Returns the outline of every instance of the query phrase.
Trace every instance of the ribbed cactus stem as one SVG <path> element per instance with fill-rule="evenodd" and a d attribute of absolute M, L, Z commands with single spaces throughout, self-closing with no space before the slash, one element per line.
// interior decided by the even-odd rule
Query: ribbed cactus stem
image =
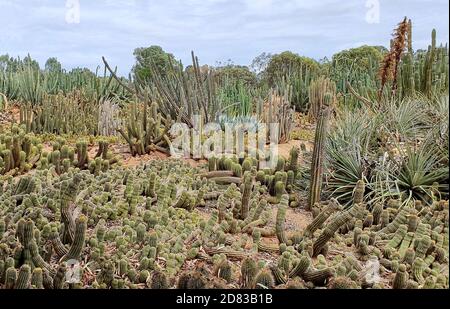
<path fill-rule="evenodd" d="M 260 240 L 257 244 L 258 251 L 261 252 L 273 253 L 277 253 L 280 251 L 278 245 L 274 245 L 266 244 Z"/>
<path fill-rule="evenodd" d="M 328 241 L 332 238 L 339 229 L 341 227 L 353 218 L 357 219 L 362 217 L 364 213 L 365 207 L 359 204 L 353 207 L 349 210 L 342 211 L 342 212 L 336 215 L 326 227 L 323 231 L 321 235 L 317 238 L 313 245 L 313 256 L 319 255 L 325 246 Z"/>
<path fill-rule="evenodd" d="M 320 196 L 322 183 L 323 171 L 323 165 L 324 149 L 328 131 L 328 126 L 330 111 L 330 107 L 326 104 L 321 110 L 318 119 L 316 130 L 314 145 L 313 155 L 311 165 L 311 177 L 310 190 L 308 198 L 307 210 L 311 210 L 313 208 L 314 204 L 320 201 Z M 330 103 L 331 97 L 327 96 L 327 101 L 329 105 Z"/>
<path fill-rule="evenodd" d="M 285 195 L 282 196 L 281 201 L 278 208 L 276 220 L 276 224 L 275 229 L 277 237 L 280 243 L 285 243 L 283 244 L 289 245 L 290 243 L 286 235 L 285 230 L 286 210 L 287 211 L 289 200 L 289 196 L 285 194 Z"/>
<path fill-rule="evenodd" d="M 365 186 L 364 182 L 365 181 L 359 180 L 356 185 L 355 187 L 353 199 L 353 204 L 359 204 L 363 203 L 364 199 Z"/>
<path fill-rule="evenodd" d="M 281 269 L 276 265 L 275 266 L 274 264 L 270 266 L 270 271 L 271 269 L 274 278 L 277 285 L 284 284 L 286 284 L 287 280 L 286 276 L 285 275 Z"/>
<path fill-rule="evenodd" d="M 425 264 L 422 258 L 416 258 L 413 263 L 412 266 L 412 270 L 411 270 L 414 280 L 420 284 L 422 284 L 424 281 L 423 273 L 425 268 Z"/>
<path fill-rule="evenodd" d="M 376 203 L 373 208 L 372 212 L 373 218 L 373 223 L 374 225 L 378 225 L 380 223 L 381 219 L 381 214 L 383 210 L 383 204 L 381 203 Z"/>
<path fill-rule="evenodd" d="M 51 274 L 54 275 L 54 271 L 51 267 L 42 257 L 39 252 L 38 247 L 35 240 L 33 240 L 30 244 L 29 249 L 31 254 L 31 258 L 33 263 L 35 267 L 38 267 L 43 269 L 47 271 Z"/>
<path fill-rule="evenodd" d="M 302 256 L 296 265 L 291 271 L 289 274 L 289 278 L 293 278 L 297 276 L 302 277 L 308 270 L 311 264 L 311 262 L 310 258 L 306 256 Z"/>
<path fill-rule="evenodd" d="M 310 269 L 303 274 L 303 279 L 308 282 L 309 281 L 313 283 L 317 286 L 321 286 L 326 285 L 326 284 L 330 278 L 334 276 L 334 272 L 332 268 L 326 268 L 317 270 Z"/>
<path fill-rule="evenodd" d="M 151 280 L 151 289 L 166 289 L 170 286 L 169 285 L 166 275 L 163 272 L 159 271 L 155 271 L 152 273 Z"/>
<path fill-rule="evenodd" d="M 241 217 L 243 220 L 247 218 L 249 212 L 249 208 L 250 196 L 252 188 L 252 179 L 250 174 L 246 174 L 245 176 L 244 174 L 244 189 L 242 195 Z"/>
<path fill-rule="evenodd" d="M 215 272 L 216 276 L 224 280 L 229 283 L 231 281 L 232 277 L 232 270 L 231 265 L 228 261 L 227 259 L 222 259 L 224 260 L 220 261 L 216 268 Z"/>
<path fill-rule="evenodd" d="M 252 285 L 255 277 L 257 273 L 257 265 L 254 259 L 250 258 L 245 258 L 247 259 L 244 259 L 241 265 L 241 278 L 240 278 L 242 286 L 245 288 L 251 288 Z"/>
<path fill-rule="evenodd" d="M 255 283 L 254 285 L 256 289 L 271 289 L 273 288 L 275 284 L 274 279 L 272 275 L 272 272 L 268 269 L 262 269 L 257 275 L 255 279 Z"/>
<path fill-rule="evenodd" d="M 40 268 L 35 268 L 32 273 L 31 280 L 31 286 L 37 289 L 44 289 L 43 280 L 43 270 Z"/>
<path fill-rule="evenodd" d="M 7 268 L 5 274 L 5 289 L 13 289 L 15 286 L 17 277 L 17 273 L 16 269 L 12 266 L 12 267 Z"/>
<path fill-rule="evenodd" d="M 83 215 L 82 215 L 76 219 L 75 228 L 74 238 L 73 242 L 68 252 L 61 260 L 62 261 L 75 260 L 79 260 L 81 255 L 81 253 L 84 247 L 86 234 L 87 224 L 87 217 Z"/>
<path fill-rule="evenodd" d="M 63 262 L 64 263 L 60 264 L 57 270 L 56 274 L 53 279 L 53 288 L 56 289 L 62 289 L 64 285 L 65 281 L 66 272 L 67 268 L 66 264 Z"/>
<path fill-rule="evenodd" d="M 15 285 L 14 289 L 28 289 L 29 287 L 29 283 L 31 275 L 31 269 L 29 265 L 28 265 L 25 264 L 20 267 L 19 271 Z"/>
<path fill-rule="evenodd" d="M 296 175 L 297 177 L 298 169 L 298 162 L 300 149 L 298 147 L 294 147 L 290 150 L 289 159 L 289 163 L 288 170 L 293 172 L 294 174 L 294 179 Z"/>
<path fill-rule="evenodd" d="M 68 249 L 63 244 L 57 231 L 55 230 L 56 231 L 52 231 L 50 237 L 53 247 L 57 256 L 61 258 L 62 257 L 68 253 Z"/>
<path fill-rule="evenodd" d="M 321 212 L 320 212 L 306 228 L 303 235 L 309 237 L 313 235 L 316 230 L 322 227 L 325 222 L 335 211 L 339 209 L 339 205 L 337 201 L 336 200 L 332 200 L 330 204 Z"/>
<path fill-rule="evenodd" d="M 399 267 L 397 272 L 394 278 L 393 285 L 393 289 L 404 289 L 406 288 L 409 276 L 406 270 L 406 266 L 403 264 L 402 263 Z"/>

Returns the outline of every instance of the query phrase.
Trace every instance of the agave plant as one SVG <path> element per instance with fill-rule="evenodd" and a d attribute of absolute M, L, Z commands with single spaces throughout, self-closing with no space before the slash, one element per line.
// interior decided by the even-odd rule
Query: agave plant
<path fill-rule="evenodd" d="M 429 203 L 436 195 L 448 195 L 449 188 L 448 184 L 449 178 L 449 171 L 447 166 L 440 164 L 439 156 L 435 149 L 425 142 L 424 144 L 415 148 L 409 146 L 405 152 L 405 157 L 398 169 L 390 173 L 395 185 L 404 197 L 408 199 L 412 198 L 422 200 Z"/>
<path fill-rule="evenodd" d="M 330 141 L 327 146 L 328 165 L 329 169 L 326 185 L 332 196 L 341 201 L 347 202 L 351 199 L 354 187 L 358 181 L 365 178 L 367 183 L 367 176 L 368 168 L 367 163 L 364 159 L 360 149 L 357 145 L 353 145 L 344 150 L 337 143 Z"/>
<path fill-rule="evenodd" d="M 419 137 L 423 137 L 428 130 L 432 127 L 432 123 L 428 122 L 426 118 L 427 100 L 424 98 L 420 98 L 399 100 L 392 98 L 386 102 L 384 102 L 384 111 L 379 111 L 384 113 L 383 118 L 384 118 L 383 125 L 387 130 L 387 131 L 396 136 L 398 141 L 403 140 L 413 140 Z"/>

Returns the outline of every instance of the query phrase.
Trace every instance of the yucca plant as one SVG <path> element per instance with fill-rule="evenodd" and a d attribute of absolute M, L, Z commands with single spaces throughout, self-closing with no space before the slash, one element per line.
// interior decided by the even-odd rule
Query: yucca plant
<path fill-rule="evenodd" d="M 448 189 L 449 173 L 448 166 L 444 166 L 440 164 L 438 155 L 435 149 L 428 144 L 424 144 L 417 147 L 409 147 L 404 151 L 405 158 L 400 164 L 399 169 L 391 172 L 391 177 L 395 185 L 406 199 L 419 199 L 425 202 L 429 203 L 435 195 L 448 195 Z M 443 198 L 443 196 L 438 196 L 437 198 Z"/>
<path fill-rule="evenodd" d="M 426 143 L 431 143 L 435 148 L 436 152 L 439 157 L 439 162 L 444 165 L 448 167 L 449 161 L 449 98 L 447 94 L 439 99 L 435 100 L 433 106 L 431 114 L 428 121 L 435 123 L 435 125 L 432 129 L 430 133 L 428 138 L 426 139 Z"/>
<path fill-rule="evenodd" d="M 352 196 L 353 190 L 357 182 L 362 179 L 366 179 L 367 184 L 368 165 L 361 152 L 361 148 L 357 145 L 353 145 L 349 147 L 345 148 L 333 141 L 329 141 L 327 146 L 328 168 L 329 168 L 327 177 L 326 186 L 327 189 L 333 197 L 345 203 L 349 202 Z"/>
<path fill-rule="evenodd" d="M 378 117 L 373 117 L 366 111 L 361 111 L 354 113 L 347 111 L 342 112 L 330 130 L 326 147 L 326 164 L 327 170 L 325 188 L 329 194 L 345 204 L 349 204 L 353 194 L 354 187 L 359 180 L 365 180 L 367 190 L 371 187 L 371 166 L 376 154 L 376 132 L 378 121 Z"/>
<path fill-rule="evenodd" d="M 386 129 L 389 132 L 397 137 L 397 141 L 412 140 L 424 136 L 429 129 L 433 126 L 433 122 L 428 122 L 425 116 L 428 108 L 427 98 L 416 98 L 399 100 L 391 96 L 390 100 L 385 101 L 383 105 L 384 108 L 376 112 L 383 113 L 383 119 L 384 117 L 383 125 Z"/>

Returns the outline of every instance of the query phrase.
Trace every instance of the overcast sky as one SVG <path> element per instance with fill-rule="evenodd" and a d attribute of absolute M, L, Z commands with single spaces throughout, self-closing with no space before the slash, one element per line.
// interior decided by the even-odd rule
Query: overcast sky
<path fill-rule="evenodd" d="M 136 47 L 159 45 L 182 61 L 185 65 L 189 63 L 190 51 L 194 49 L 202 64 L 212 64 L 230 59 L 235 63 L 249 65 L 254 57 L 263 52 L 276 53 L 287 50 L 317 59 L 331 56 L 337 51 L 366 44 L 388 46 L 392 30 L 405 15 L 413 20 L 414 48 L 427 48 L 432 28 L 437 30 L 438 43 L 447 43 L 449 36 L 449 0 L 226 0 L 148 0 L 0 0 L 0 53 L 24 57 L 28 52 L 43 65 L 48 57 L 56 56 L 66 69 L 79 66 L 95 69 L 101 62 L 101 56 L 105 55 L 111 64 L 119 67 L 120 74 L 128 74 L 134 62 L 133 51 Z"/>

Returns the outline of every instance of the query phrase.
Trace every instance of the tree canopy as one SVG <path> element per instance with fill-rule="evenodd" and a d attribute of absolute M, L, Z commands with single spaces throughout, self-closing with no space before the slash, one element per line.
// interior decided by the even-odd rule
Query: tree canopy
<path fill-rule="evenodd" d="M 159 46 L 152 46 L 146 47 L 138 48 L 134 50 L 134 55 L 136 59 L 136 63 L 133 68 L 133 71 L 135 78 L 141 81 L 145 81 L 151 78 L 152 68 L 160 75 L 165 76 L 171 67 L 171 61 L 173 64 L 176 60 L 172 54 L 166 52 Z"/>
<path fill-rule="evenodd" d="M 54 57 L 52 57 L 48 59 L 45 64 L 45 71 L 52 73 L 62 72 L 62 66 L 60 62 Z"/>
<path fill-rule="evenodd" d="M 285 76 L 297 71 L 304 73 L 308 70 L 311 71 L 315 71 L 319 69 L 319 63 L 315 60 L 311 58 L 305 57 L 289 51 L 286 51 L 279 54 L 273 56 L 270 60 L 265 71 L 265 77 L 268 79 L 269 83 L 273 83 L 280 76 Z"/>

